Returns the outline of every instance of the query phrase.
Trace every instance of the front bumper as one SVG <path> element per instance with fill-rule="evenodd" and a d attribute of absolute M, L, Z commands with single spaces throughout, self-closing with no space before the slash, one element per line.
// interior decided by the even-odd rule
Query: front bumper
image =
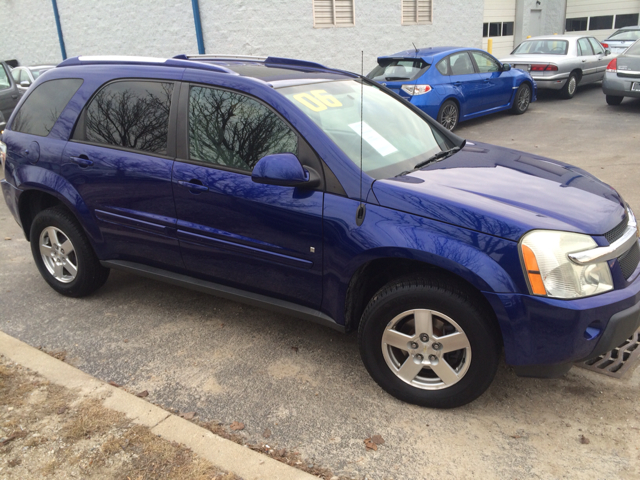
<path fill-rule="evenodd" d="M 640 265 L 630 278 L 631 282 L 627 287 L 591 297 L 573 300 L 562 300 L 528 295 L 516 294 L 484 293 L 496 313 L 503 334 L 506 362 L 514 367 L 519 375 L 545 377 L 558 376 L 566 373 L 573 363 L 594 358 L 624 343 L 640 326 Z"/>

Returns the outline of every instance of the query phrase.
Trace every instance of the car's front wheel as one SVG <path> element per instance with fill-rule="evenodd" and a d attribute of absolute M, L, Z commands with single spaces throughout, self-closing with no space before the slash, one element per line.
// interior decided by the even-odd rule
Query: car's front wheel
<path fill-rule="evenodd" d="M 55 290 L 64 295 L 72 297 L 80 297 L 88 295 L 102 286 L 107 280 L 110 270 L 101 265 L 80 225 L 66 208 L 59 206 L 41 211 L 33 221 L 30 232 L 30 240 L 33 257 L 38 268 L 45 281 Z"/>
<path fill-rule="evenodd" d="M 365 310 L 359 329 L 359 342 L 362 359 L 373 379 L 390 394 L 403 401 L 432 408 L 451 408 L 466 404 L 477 398 L 488 388 L 496 373 L 500 350 L 499 334 L 487 309 L 454 283 L 422 278 L 414 278 L 390 283 L 375 294 Z"/>
<path fill-rule="evenodd" d="M 512 109 L 513 114 L 522 114 L 526 112 L 529 107 L 531 99 L 531 89 L 529 85 L 523 82 L 517 89 Z"/>
<path fill-rule="evenodd" d="M 606 101 L 608 105 L 610 105 L 615 106 L 620 105 L 623 100 L 624 96 L 620 96 L 606 95 Z"/>
<path fill-rule="evenodd" d="M 458 122 L 459 116 L 459 111 L 458 106 L 455 102 L 451 100 L 447 100 L 442 104 L 438 114 L 437 121 L 447 129 L 451 131 L 456 127 Z"/>

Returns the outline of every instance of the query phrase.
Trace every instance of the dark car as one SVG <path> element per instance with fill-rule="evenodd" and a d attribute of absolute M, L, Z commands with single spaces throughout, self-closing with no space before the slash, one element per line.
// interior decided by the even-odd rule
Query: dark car
<path fill-rule="evenodd" d="M 503 64 L 485 51 L 474 49 L 454 47 L 432 47 L 399 52 L 389 56 L 378 57 L 378 64 L 366 77 L 380 83 L 412 103 L 450 130 L 454 129 L 459 122 L 496 112 L 510 110 L 514 113 L 521 114 L 527 110 L 531 102 L 536 100 L 536 85 L 529 73 L 514 69 L 509 64 Z"/>
<path fill-rule="evenodd" d="M 1 181 L 5 201 L 30 242 L 34 261 L 45 281 L 59 293 L 72 297 L 86 296 L 106 283 L 111 268 L 120 269 L 318 322 L 340 331 L 357 331 L 361 356 L 368 371 L 384 390 L 404 401 L 432 407 L 455 407 L 476 399 L 492 382 L 503 347 L 506 360 L 521 375 L 553 377 L 565 373 L 575 361 L 595 357 L 625 342 L 640 323 L 640 252 L 634 214 L 617 192 L 588 173 L 570 165 L 505 148 L 462 140 L 411 103 L 366 78 L 309 62 L 279 58 L 178 57 L 166 60 L 87 57 L 71 58 L 35 81 L 10 119 L 0 144 L 5 179 Z"/>
<path fill-rule="evenodd" d="M 9 66 L 6 62 L 0 62 L 0 111 L 6 120 L 8 119 L 18 102 L 19 101 L 20 93 L 15 82 L 12 77 Z M 0 123 L 0 131 L 2 126 Z"/>
<path fill-rule="evenodd" d="M 623 101 L 624 97 L 629 97 L 640 98 L 640 39 L 636 42 L 608 64 L 602 86 L 603 92 L 606 96 L 606 102 L 610 105 L 618 105 Z"/>

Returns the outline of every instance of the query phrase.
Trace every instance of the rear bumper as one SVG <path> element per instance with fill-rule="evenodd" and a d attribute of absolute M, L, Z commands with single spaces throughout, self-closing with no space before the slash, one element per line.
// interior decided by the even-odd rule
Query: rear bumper
<path fill-rule="evenodd" d="M 640 91 L 631 91 L 631 85 L 633 82 L 640 83 L 640 78 L 624 77 L 620 77 L 615 73 L 607 72 L 604 77 L 602 86 L 604 94 L 614 96 L 623 96 L 640 98 Z"/>
<path fill-rule="evenodd" d="M 559 90 L 563 88 L 568 78 L 568 74 L 562 74 L 548 77 L 532 77 L 535 81 L 539 89 L 546 89 Z"/>
<path fill-rule="evenodd" d="M 591 297 L 573 300 L 562 300 L 518 294 L 507 294 L 485 293 L 486 297 L 494 308 L 503 334 L 506 362 L 515 367 L 518 374 L 529 376 L 557 376 L 566 372 L 573 363 L 596 357 L 624 343 L 640 325 L 640 265 L 631 276 L 632 281 L 626 288 Z"/>

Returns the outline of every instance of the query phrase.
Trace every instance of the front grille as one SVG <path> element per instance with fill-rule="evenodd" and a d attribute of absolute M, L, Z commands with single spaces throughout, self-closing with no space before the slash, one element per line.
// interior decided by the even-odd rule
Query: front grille
<path fill-rule="evenodd" d="M 625 213 L 625 216 L 621 223 L 608 232 L 604 234 L 605 238 L 608 240 L 609 244 L 613 243 L 617 240 L 622 237 L 627 227 L 628 221 L 628 213 Z"/>
<path fill-rule="evenodd" d="M 631 276 L 637 267 L 640 261 L 640 247 L 637 241 L 629 250 L 619 257 L 618 256 L 618 261 L 622 270 L 623 274 L 626 280 Z"/>

